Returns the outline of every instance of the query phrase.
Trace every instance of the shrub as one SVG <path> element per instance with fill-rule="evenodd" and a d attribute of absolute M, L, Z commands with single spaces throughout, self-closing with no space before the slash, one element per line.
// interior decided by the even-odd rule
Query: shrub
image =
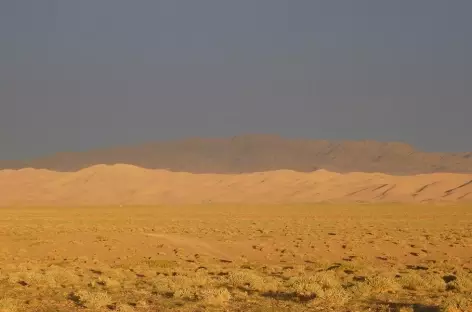
<path fill-rule="evenodd" d="M 86 307 L 94 309 L 99 309 L 111 304 L 111 300 L 110 296 L 106 293 L 100 292 L 91 292 L 83 290 L 77 293 L 77 297 L 79 298 L 81 304 Z"/>
<path fill-rule="evenodd" d="M 267 292 L 276 292 L 278 289 L 278 284 L 275 280 L 262 277 L 248 270 L 244 270 L 242 271 L 230 272 L 228 279 L 231 286 L 243 288 L 254 291 Z"/>
<path fill-rule="evenodd" d="M 201 299 L 203 303 L 214 306 L 221 306 L 227 304 L 231 298 L 231 295 L 229 291 L 225 288 L 211 288 L 209 289 L 205 289 L 201 291 L 200 296 Z"/>

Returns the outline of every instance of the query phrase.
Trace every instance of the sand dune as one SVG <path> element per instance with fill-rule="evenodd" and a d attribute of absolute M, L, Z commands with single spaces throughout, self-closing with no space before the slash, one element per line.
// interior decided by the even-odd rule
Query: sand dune
<path fill-rule="evenodd" d="M 6 170 L 0 171 L 0 206 L 35 205 L 147 205 L 169 203 L 298 203 L 331 201 L 336 202 L 441 202 L 472 201 L 472 174 L 461 174 L 439 173 L 408 176 L 394 176 L 378 173 L 351 173 L 343 174 L 320 170 L 310 173 L 303 173 L 287 170 L 242 174 L 197 174 L 146 169 L 128 165 L 97 165 L 75 172 L 58 172 L 34 169 Z"/>

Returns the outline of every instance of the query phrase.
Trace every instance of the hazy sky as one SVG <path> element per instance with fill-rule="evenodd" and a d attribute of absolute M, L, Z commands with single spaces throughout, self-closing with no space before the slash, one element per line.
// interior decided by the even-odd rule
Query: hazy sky
<path fill-rule="evenodd" d="M 198 136 L 220 137 L 248 133 L 267 133 L 318 139 L 372 139 L 405 141 L 425 150 L 442 151 L 472 151 L 472 0 L 397 0 L 393 1 L 333 0 L 325 1 L 303 0 L 133 0 L 0 0 L 0 159 L 23 158 L 63 151 Z"/>

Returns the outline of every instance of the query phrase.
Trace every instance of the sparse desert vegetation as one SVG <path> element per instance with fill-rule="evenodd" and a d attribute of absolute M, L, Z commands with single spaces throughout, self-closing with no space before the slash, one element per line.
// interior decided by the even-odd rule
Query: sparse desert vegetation
<path fill-rule="evenodd" d="M 149 207 L 121 207 L 1 208 L 0 214 L 0 312 L 33 311 L 301 311 L 469 311 L 472 307 L 472 212 L 467 205 L 340 205 L 320 204 L 316 205 L 200 205 Z"/>

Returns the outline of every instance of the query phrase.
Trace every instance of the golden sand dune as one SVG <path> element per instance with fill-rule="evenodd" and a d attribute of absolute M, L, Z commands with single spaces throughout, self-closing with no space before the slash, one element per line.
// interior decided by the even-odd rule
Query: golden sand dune
<path fill-rule="evenodd" d="M 0 171 L 0 206 L 34 205 L 148 205 L 174 203 L 298 203 L 334 201 L 335 202 L 437 202 L 472 201 L 472 174 L 459 174 L 439 173 L 408 176 L 394 176 L 377 173 L 351 173 L 343 174 L 320 170 L 310 173 L 302 173 L 286 170 L 241 174 L 196 174 L 145 169 L 129 165 L 97 165 L 75 172 L 58 172 L 34 169 L 4 170 Z"/>

